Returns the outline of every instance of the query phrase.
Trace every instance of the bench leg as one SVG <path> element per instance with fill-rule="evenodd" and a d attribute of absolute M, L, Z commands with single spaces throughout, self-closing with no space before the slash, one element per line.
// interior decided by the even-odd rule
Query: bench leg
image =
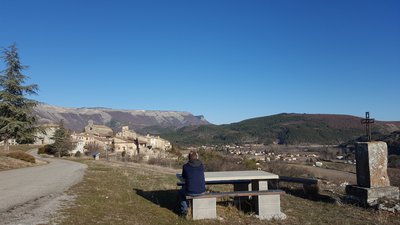
<path fill-rule="evenodd" d="M 261 195 L 254 197 L 254 201 L 256 208 L 256 212 L 260 220 L 261 219 L 268 219 L 266 220 L 273 219 L 286 219 L 286 215 L 280 211 L 280 196 L 279 194 L 277 195 Z"/>
<path fill-rule="evenodd" d="M 251 191 L 251 184 L 249 183 L 237 183 L 239 184 L 234 184 L 233 190 L 236 192 L 239 191 Z M 237 207 L 240 211 L 242 207 L 242 205 L 240 205 L 244 203 L 250 199 L 250 197 L 243 196 L 245 197 L 234 197 L 234 203 L 236 207 Z"/>
<path fill-rule="evenodd" d="M 252 182 L 252 190 L 268 190 L 268 181 L 263 180 L 261 181 L 256 181 L 258 180 Z"/>
<path fill-rule="evenodd" d="M 198 199 L 192 199 L 192 208 L 191 206 L 193 220 L 208 219 L 215 219 L 217 218 L 216 209 L 216 198 L 202 198 Z"/>

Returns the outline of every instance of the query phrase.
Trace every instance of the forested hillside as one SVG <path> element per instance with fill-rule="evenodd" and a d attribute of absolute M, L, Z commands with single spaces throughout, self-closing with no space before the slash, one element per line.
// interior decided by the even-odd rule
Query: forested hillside
<path fill-rule="evenodd" d="M 288 114 L 284 113 L 275 115 L 250 119 L 239 122 L 226 125 L 212 125 L 190 126 L 184 127 L 177 130 L 164 130 L 160 132 L 160 135 L 179 145 L 199 145 L 222 144 L 240 144 L 249 143 L 270 144 L 274 143 L 281 144 L 340 144 L 359 137 L 365 134 L 365 126 L 360 123 L 362 118 L 344 115 L 310 114 Z M 371 126 L 374 133 L 389 134 L 400 129 L 400 122 L 391 122 L 377 121 Z"/>

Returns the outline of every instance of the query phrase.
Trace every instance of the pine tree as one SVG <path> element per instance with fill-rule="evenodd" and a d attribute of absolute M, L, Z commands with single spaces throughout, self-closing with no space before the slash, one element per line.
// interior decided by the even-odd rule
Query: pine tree
<path fill-rule="evenodd" d="M 25 85 L 25 81 L 30 77 L 23 75 L 22 71 L 29 67 L 21 65 L 16 45 L 14 44 L 8 48 L 4 48 L 2 52 L 3 54 L 2 58 L 6 65 L 6 69 L 0 73 L 0 140 L 4 142 L 4 148 L 7 152 L 9 148 L 8 143 L 9 139 L 15 139 L 19 143 L 32 143 L 34 139 L 34 136 L 37 129 L 36 126 L 36 118 L 32 113 L 33 108 L 37 105 L 37 101 L 24 97 L 27 95 L 37 94 L 38 88 L 37 84 Z"/>
<path fill-rule="evenodd" d="M 52 138 L 55 142 L 51 145 L 51 153 L 59 157 L 63 156 L 67 156 L 69 155 L 69 151 L 73 149 L 75 147 L 74 146 L 71 140 L 71 135 L 69 131 L 65 128 L 62 120 L 61 119 L 59 126 L 59 127 L 55 132 Z"/>

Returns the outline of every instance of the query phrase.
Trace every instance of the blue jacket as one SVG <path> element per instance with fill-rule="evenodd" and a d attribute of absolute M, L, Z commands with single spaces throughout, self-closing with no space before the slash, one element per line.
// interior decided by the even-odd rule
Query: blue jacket
<path fill-rule="evenodd" d="M 205 192 L 205 182 L 204 171 L 204 167 L 201 161 L 199 160 L 193 160 L 195 161 L 190 161 L 183 166 L 182 172 L 182 176 L 185 180 L 185 190 L 187 194 L 199 194 Z"/>

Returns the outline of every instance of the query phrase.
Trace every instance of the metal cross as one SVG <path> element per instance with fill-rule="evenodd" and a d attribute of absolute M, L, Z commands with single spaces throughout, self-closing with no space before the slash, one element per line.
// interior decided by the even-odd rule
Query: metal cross
<path fill-rule="evenodd" d="M 362 118 L 361 123 L 366 125 L 366 134 L 368 138 L 368 141 L 371 141 L 371 133 L 370 124 L 374 123 L 374 119 L 370 119 L 369 114 L 369 112 L 366 112 L 365 117 L 365 119 L 363 119 Z"/>

